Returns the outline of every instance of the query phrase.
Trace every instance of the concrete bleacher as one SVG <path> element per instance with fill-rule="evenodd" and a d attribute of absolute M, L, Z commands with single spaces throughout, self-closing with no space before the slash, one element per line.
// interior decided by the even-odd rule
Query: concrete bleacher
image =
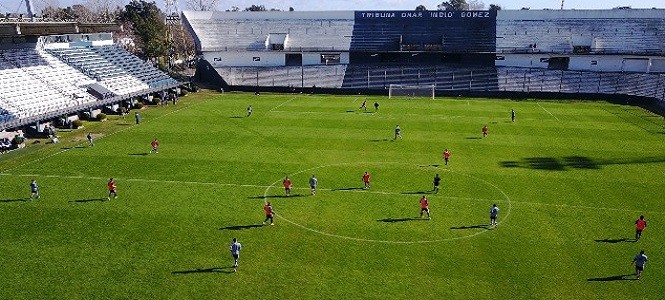
<path fill-rule="evenodd" d="M 94 48 L 80 47 L 74 48 L 52 49 L 47 49 L 47 51 L 68 64 L 75 67 L 83 73 L 93 78 L 106 88 L 118 95 L 123 95 L 137 92 L 148 89 L 148 85 L 108 59 L 98 53 Z"/>
<path fill-rule="evenodd" d="M 142 60 L 136 56 L 115 45 L 109 45 L 111 46 L 106 46 L 90 48 L 93 52 L 101 57 L 111 64 L 148 85 L 151 88 L 153 88 L 176 83 L 174 79 L 173 79 L 163 72 L 157 69 L 150 63 Z"/>
<path fill-rule="evenodd" d="M 56 44 L 59 48 L 49 47 L 39 43 L 14 45 L 0 50 L 0 129 L 12 127 L 94 107 L 98 107 L 132 97 L 168 89 L 177 86 L 178 82 L 156 68 L 116 46 L 108 44 L 90 47 L 65 47 L 61 44 Z M 106 89 L 109 93 L 100 98 L 98 94 L 93 95 L 91 90 L 95 86 Z"/>
<path fill-rule="evenodd" d="M 625 10 L 593 10 L 571 11 L 544 10 L 524 11 L 501 11 L 497 12 L 496 31 L 497 38 L 496 45 L 497 52 L 506 53 L 522 53 L 529 52 L 552 53 L 573 53 L 573 46 L 588 46 L 591 53 L 646 54 L 665 55 L 665 21 L 662 10 L 632 9 Z"/>
<path fill-rule="evenodd" d="M 5 121 L 37 115 L 63 107 L 77 105 L 84 101 L 92 101 L 91 97 L 85 98 L 75 97 L 75 95 L 85 93 L 75 85 L 68 81 L 66 72 L 60 73 L 60 69 L 52 67 L 35 49 L 9 49 L 0 51 L 0 93 L 2 97 L 3 109 L 7 112 L 4 117 Z"/>
<path fill-rule="evenodd" d="M 267 43 L 268 35 L 277 33 L 288 35 L 284 50 L 302 51 L 307 50 L 348 50 L 353 27 L 353 12 L 346 11 L 330 12 L 270 12 L 269 14 L 253 12 L 206 12 L 184 11 L 183 16 L 184 21 L 196 32 L 195 37 L 202 51 L 264 51 L 269 50 Z M 256 20 L 252 22 L 238 22 L 238 19 Z M 320 20 L 312 24 L 312 15 Z"/>

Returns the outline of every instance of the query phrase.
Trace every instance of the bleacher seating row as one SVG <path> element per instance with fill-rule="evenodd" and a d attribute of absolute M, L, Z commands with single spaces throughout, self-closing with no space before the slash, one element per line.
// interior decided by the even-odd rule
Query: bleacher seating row
<path fill-rule="evenodd" d="M 511 52 L 574 53 L 574 46 L 584 46 L 589 47 L 589 52 L 598 53 L 643 54 L 652 54 L 661 55 L 665 53 L 665 19 L 630 18 L 624 19 L 559 19 L 527 20 L 497 20 L 496 29 L 497 38 L 496 47 L 497 52 L 509 53 Z"/>
<path fill-rule="evenodd" d="M 46 49 L 34 45 L 24 48 L 4 49 L 0 51 L 0 126 L 4 127 L 8 123 L 46 115 L 56 112 L 79 109 L 85 106 L 93 106 L 105 99 L 98 99 L 89 92 L 87 86 L 96 83 L 106 88 L 113 93 L 112 97 L 121 97 L 177 86 L 177 81 L 135 56 L 116 46 L 104 46 L 84 48 Z"/>
<path fill-rule="evenodd" d="M 289 22 L 275 19 L 252 23 L 238 22 L 234 20 L 218 20 L 190 19 L 190 24 L 197 33 L 197 37 L 201 42 L 201 47 L 207 51 L 220 50 L 226 51 L 231 50 L 258 51 L 267 50 L 266 39 L 270 33 L 288 33 L 288 39 L 285 44 L 285 50 L 332 49 L 344 50 L 349 48 L 351 34 L 353 27 L 353 20 L 338 20 L 322 23 L 314 27 L 310 21 L 300 21 L 296 20 Z"/>

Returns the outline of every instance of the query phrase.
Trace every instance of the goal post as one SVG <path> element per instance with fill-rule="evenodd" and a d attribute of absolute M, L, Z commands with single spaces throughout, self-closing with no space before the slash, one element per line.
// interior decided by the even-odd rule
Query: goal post
<path fill-rule="evenodd" d="M 433 99 L 435 98 L 435 85 L 408 85 L 394 84 L 390 84 L 388 94 L 389 98 L 400 97 L 427 97 Z"/>

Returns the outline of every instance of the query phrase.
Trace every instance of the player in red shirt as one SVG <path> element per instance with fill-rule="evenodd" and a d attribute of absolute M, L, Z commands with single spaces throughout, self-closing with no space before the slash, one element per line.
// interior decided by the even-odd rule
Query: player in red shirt
<path fill-rule="evenodd" d="M 420 204 L 421 208 L 420 217 L 423 218 L 423 214 L 426 212 L 428 217 L 427 218 L 428 220 L 431 219 L 431 218 L 428 205 L 428 201 L 425 195 L 423 195 L 420 200 Z"/>
<path fill-rule="evenodd" d="M 159 145 L 159 141 L 156 139 L 155 139 L 151 142 L 151 146 L 152 148 L 150 152 L 151 153 L 159 153 L 158 150 Z"/>
<path fill-rule="evenodd" d="M 444 153 L 443 151 L 443 156 L 445 163 L 445 165 L 448 165 L 449 160 L 450 156 L 451 155 L 449 150 L 447 149 L 445 149 Z"/>
<path fill-rule="evenodd" d="M 638 220 L 635 221 L 635 226 L 636 230 L 635 237 L 635 241 L 637 241 L 640 239 L 642 232 L 646 227 L 647 226 L 647 222 L 645 220 L 643 215 L 641 215 Z"/>
<path fill-rule="evenodd" d="M 287 197 L 291 195 L 292 182 L 291 181 L 288 176 L 283 180 L 283 184 L 286 194 Z"/>
<path fill-rule="evenodd" d="M 270 225 L 274 225 L 274 221 L 273 218 L 274 212 L 270 202 L 268 202 L 264 205 L 264 209 L 266 217 L 263 222 L 262 224 L 265 225 L 268 220 L 270 220 Z"/>
<path fill-rule="evenodd" d="M 482 129 L 483 138 L 484 136 L 485 138 L 488 134 L 489 129 L 488 128 L 486 124 Z"/>
<path fill-rule="evenodd" d="M 364 189 L 369 189 L 370 187 L 370 178 L 371 178 L 370 174 L 366 171 L 362 177 L 362 181 L 364 182 Z"/>
<path fill-rule="evenodd" d="M 110 178 L 107 184 L 107 185 L 109 192 L 107 199 L 110 200 L 112 200 L 111 199 L 112 194 L 114 199 L 117 198 L 117 193 L 116 191 L 117 187 L 115 183 L 113 178 Z"/>

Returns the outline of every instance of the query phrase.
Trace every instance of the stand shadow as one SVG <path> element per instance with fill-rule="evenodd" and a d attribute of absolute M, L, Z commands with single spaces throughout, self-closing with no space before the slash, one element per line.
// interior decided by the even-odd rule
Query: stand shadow
<path fill-rule="evenodd" d="M 263 227 L 262 225 L 258 224 L 253 224 L 249 225 L 239 225 L 223 227 L 219 228 L 219 230 L 243 230 L 255 228 Z"/>
<path fill-rule="evenodd" d="M 477 224 L 479 225 L 474 225 L 455 227 L 451 227 L 450 229 L 460 230 L 469 229 L 489 229 L 488 225 L 486 224 Z"/>
<path fill-rule="evenodd" d="M 596 278 L 588 278 L 587 281 L 590 282 L 602 282 L 613 281 L 634 280 L 638 280 L 635 278 L 631 278 L 629 277 L 635 275 L 633 274 L 626 274 L 622 275 L 619 275 L 606 277 Z"/>
<path fill-rule="evenodd" d="M 348 187 L 350 188 L 345 188 L 331 189 L 331 191 L 349 191 L 358 190 L 362 190 L 365 188 L 359 187 Z"/>
<path fill-rule="evenodd" d="M 107 198 L 97 198 L 95 199 L 87 199 L 69 200 L 68 202 L 80 203 L 95 202 L 104 202 L 108 200 Z"/>
<path fill-rule="evenodd" d="M 172 274 L 175 275 L 183 274 L 204 273 L 228 273 L 226 274 L 234 273 L 232 269 L 234 268 L 232 267 L 212 267 L 214 268 L 202 269 L 187 270 L 177 271 L 173 271 Z"/>
<path fill-rule="evenodd" d="M 19 198 L 17 199 L 4 199 L 0 200 L 0 202 L 4 203 L 19 202 L 26 202 L 30 200 L 30 198 Z"/>
<path fill-rule="evenodd" d="M 143 153 L 133 153 L 127 155 L 134 156 L 146 156 L 149 154 L 145 152 Z"/>
<path fill-rule="evenodd" d="M 598 239 L 594 240 L 595 242 L 610 243 L 631 242 L 635 242 L 635 240 L 626 238 L 613 239 L 609 239 L 607 238 L 605 239 Z"/>
<path fill-rule="evenodd" d="M 408 218 L 389 218 L 376 220 L 379 222 L 390 223 L 394 223 L 410 221 L 426 220 L 428 219 L 425 219 L 417 217 L 412 217 Z"/>

